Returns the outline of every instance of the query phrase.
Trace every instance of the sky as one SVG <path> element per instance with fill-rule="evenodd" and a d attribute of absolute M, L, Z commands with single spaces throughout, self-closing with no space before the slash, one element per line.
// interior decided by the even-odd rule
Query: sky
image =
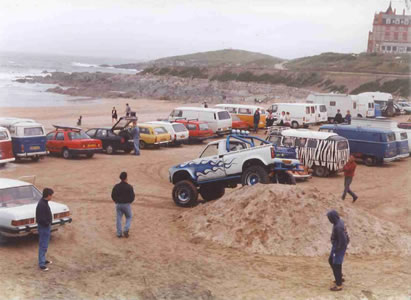
<path fill-rule="evenodd" d="M 288 59 L 319 54 L 325 52 L 357 53 L 366 51 L 368 32 L 372 29 L 373 13 L 386 10 L 389 4 L 389 0 L 218 0 L 0 0 L 0 51 L 8 51 L 86 56 L 129 58 L 133 60 L 149 60 L 162 57 L 231 48 L 259 52 Z M 405 0 L 393 0 L 391 5 L 402 15 Z"/>

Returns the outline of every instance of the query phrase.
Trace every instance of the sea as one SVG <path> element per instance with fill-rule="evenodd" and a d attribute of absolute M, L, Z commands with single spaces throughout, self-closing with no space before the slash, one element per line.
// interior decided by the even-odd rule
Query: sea
<path fill-rule="evenodd" d="M 137 60 L 120 58 L 87 57 L 79 56 L 72 56 L 41 54 L 15 53 L 8 52 L 0 52 L 0 107 L 35 107 L 73 105 L 73 103 L 84 104 L 101 101 L 98 99 L 94 99 L 82 97 L 75 97 L 46 92 L 46 90 L 56 85 L 32 83 L 22 83 L 16 82 L 16 79 L 37 75 L 44 76 L 47 74 L 43 71 L 52 72 L 56 71 L 67 72 L 107 72 L 114 73 L 135 74 L 139 70 L 127 69 L 119 69 L 112 67 L 101 67 L 101 65 L 112 65 L 138 62 Z"/>

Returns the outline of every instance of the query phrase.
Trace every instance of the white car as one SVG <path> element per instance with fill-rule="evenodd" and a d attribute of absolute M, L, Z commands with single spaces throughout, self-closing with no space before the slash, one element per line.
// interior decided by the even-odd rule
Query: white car
<path fill-rule="evenodd" d="M 164 121 L 153 121 L 149 122 L 144 122 L 148 124 L 160 125 L 164 127 L 171 136 L 171 143 L 175 145 L 179 145 L 188 141 L 189 137 L 189 132 L 188 130 L 183 124 L 174 122 Z"/>
<path fill-rule="evenodd" d="M 411 114 L 411 103 L 407 102 L 399 102 L 397 103 L 399 107 L 403 110 L 405 114 Z"/>
<path fill-rule="evenodd" d="M 32 184 L 27 182 L 4 178 L 0 178 L 0 235 L 11 237 L 15 237 L 24 236 L 35 233 L 38 233 L 36 219 L 36 207 L 38 202 L 42 196 L 41 192 Z M 48 202 L 52 213 L 52 231 L 56 230 L 61 226 L 71 222 L 72 220 L 69 209 L 66 205 L 51 201 Z"/>

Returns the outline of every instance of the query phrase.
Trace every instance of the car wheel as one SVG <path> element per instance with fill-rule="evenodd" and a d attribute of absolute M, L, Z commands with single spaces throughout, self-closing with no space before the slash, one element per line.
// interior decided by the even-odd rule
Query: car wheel
<path fill-rule="evenodd" d="M 34 156 L 30 158 L 32 159 L 31 160 L 34 162 L 38 162 L 40 158 L 39 156 Z"/>
<path fill-rule="evenodd" d="M 264 184 L 268 184 L 269 182 L 269 177 L 267 172 L 264 167 L 257 165 L 247 168 L 243 173 L 241 179 L 242 185 L 254 185 L 258 183 Z"/>
<path fill-rule="evenodd" d="M 62 152 L 62 155 L 64 159 L 68 159 L 71 158 L 71 155 L 68 149 L 66 148 L 64 148 Z"/>
<path fill-rule="evenodd" d="M 108 145 L 105 150 L 106 150 L 106 153 L 110 155 L 114 153 L 115 152 L 113 147 L 110 145 Z"/>
<path fill-rule="evenodd" d="M 293 121 L 291 124 L 291 127 L 295 129 L 299 128 L 299 125 L 297 121 Z"/>
<path fill-rule="evenodd" d="M 326 167 L 322 166 L 316 166 L 315 165 L 313 174 L 318 177 L 327 177 L 329 175 L 329 171 Z"/>
<path fill-rule="evenodd" d="M 216 183 L 212 183 L 210 184 L 204 184 L 200 186 L 199 192 L 202 197 L 205 201 L 210 201 L 218 199 L 222 197 L 225 193 L 225 189 L 224 185 Z"/>
<path fill-rule="evenodd" d="M 377 162 L 376 158 L 371 156 L 368 156 L 364 157 L 363 161 L 366 166 L 375 166 Z"/>
<path fill-rule="evenodd" d="M 139 143 L 140 149 L 144 149 L 148 146 L 147 145 L 144 141 L 140 140 Z"/>
<path fill-rule="evenodd" d="M 173 189 L 172 192 L 172 196 L 174 201 L 176 205 L 183 207 L 190 207 L 194 206 L 198 204 L 198 191 L 197 189 L 191 181 L 187 180 L 183 180 L 175 184 Z"/>

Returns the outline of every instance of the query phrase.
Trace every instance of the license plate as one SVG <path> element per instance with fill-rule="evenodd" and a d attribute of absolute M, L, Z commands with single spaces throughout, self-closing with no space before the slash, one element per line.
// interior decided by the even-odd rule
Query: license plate
<path fill-rule="evenodd" d="M 32 146 L 31 145 L 30 150 L 40 150 L 40 146 Z"/>
<path fill-rule="evenodd" d="M 88 148 L 94 148 L 97 146 L 94 144 L 88 144 Z"/>

